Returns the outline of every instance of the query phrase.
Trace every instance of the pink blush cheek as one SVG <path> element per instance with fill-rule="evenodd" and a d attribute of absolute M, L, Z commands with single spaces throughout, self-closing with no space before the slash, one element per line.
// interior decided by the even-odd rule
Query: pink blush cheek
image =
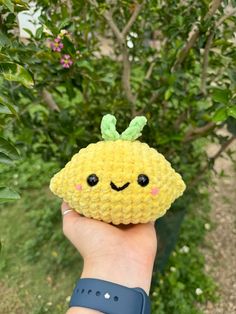
<path fill-rule="evenodd" d="M 152 188 L 151 193 L 154 197 L 155 196 L 159 194 L 159 189 L 157 187 L 153 187 L 155 188 Z"/>
<path fill-rule="evenodd" d="M 75 189 L 76 187 L 76 190 L 81 191 L 82 190 L 82 186 L 83 185 L 80 184 L 76 185 Z"/>

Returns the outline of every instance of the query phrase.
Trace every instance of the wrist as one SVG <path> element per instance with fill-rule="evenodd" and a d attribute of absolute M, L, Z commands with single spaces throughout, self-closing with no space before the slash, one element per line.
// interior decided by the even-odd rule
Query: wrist
<path fill-rule="evenodd" d="M 138 287 L 142 288 L 148 295 L 150 289 L 154 259 L 139 260 L 135 259 L 127 259 L 124 253 L 124 256 L 115 256 L 111 258 L 107 257 L 100 258 L 94 259 L 84 259 L 84 266 L 81 278 L 93 278 L 100 279 L 108 281 L 122 285 L 131 288 Z"/>

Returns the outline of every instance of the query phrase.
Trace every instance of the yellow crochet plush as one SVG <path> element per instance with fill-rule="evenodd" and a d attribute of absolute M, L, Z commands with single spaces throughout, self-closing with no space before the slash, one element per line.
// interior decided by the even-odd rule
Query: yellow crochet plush
<path fill-rule="evenodd" d="M 105 141 L 100 141 L 94 144 L 89 144 L 86 148 L 82 148 L 65 166 L 62 170 L 55 174 L 50 183 L 50 188 L 53 193 L 63 199 L 75 210 L 84 216 L 115 224 L 144 223 L 155 220 L 165 214 L 175 199 L 182 195 L 185 189 L 185 185 L 181 177 L 171 166 L 164 156 L 146 144 L 136 140 L 147 121 L 145 117 L 137 117 L 132 120 L 129 126 L 121 135 L 117 132 L 115 127 L 116 121 L 115 117 L 111 115 L 107 115 L 103 117 L 101 125 L 102 136 Z"/>

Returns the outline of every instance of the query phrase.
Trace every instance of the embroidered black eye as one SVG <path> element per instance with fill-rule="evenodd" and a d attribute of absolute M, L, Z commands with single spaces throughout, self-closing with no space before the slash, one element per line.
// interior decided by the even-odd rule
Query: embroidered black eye
<path fill-rule="evenodd" d="M 92 174 L 87 177 L 87 181 L 88 185 L 93 186 L 95 186 L 99 181 L 99 180 L 96 174 Z"/>
<path fill-rule="evenodd" d="M 138 177 L 137 181 L 140 186 L 144 187 L 148 185 L 149 181 L 148 175 L 147 177 L 145 174 L 140 174 Z"/>

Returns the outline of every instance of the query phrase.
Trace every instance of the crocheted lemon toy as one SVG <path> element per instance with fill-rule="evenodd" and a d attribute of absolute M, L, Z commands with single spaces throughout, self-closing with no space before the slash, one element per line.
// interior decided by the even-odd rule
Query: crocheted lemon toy
<path fill-rule="evenodd" d="M 50 188 L 53 193 L 66 201 L 69 206 L 84 216 L 115 224 L 144 223 L 155 220 L 165 214 L 175 199 L 182 195 L 185 189 L 185 185 L 181 177 L 171 166 L 164 156 L 146 144 L 136 140 L 141 134 L 142 129 L 146 123 L 146 118 L 142 116 L 134 118 L 127 129 L 120 135 L 116 130 L 116 118 L 109 114 L 103 117 L 101 124 L 101 130 L 104 141 L 100 141 L 96 143 L 90 144 L 85 148 L 83 148 L 51 179 Z"/>

